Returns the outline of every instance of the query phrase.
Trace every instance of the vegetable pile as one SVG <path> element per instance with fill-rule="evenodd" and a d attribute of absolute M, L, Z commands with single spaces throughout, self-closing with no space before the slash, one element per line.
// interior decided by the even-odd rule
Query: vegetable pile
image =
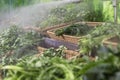
<path fill-rule="evenodd" d="M 71 4 L 61 5 L 63 6 L 58 6 L 54 8 L 49 12 L 51 13 L 47 16 L 48 17 L 44 19 L 46 20 L 41 23 L 37 25 L 41 26 L 45 26 L 43 27 L 57 25 L 58 24 L 70 22 L 75 22 L 82 21 L 86 18 L 83 18 L 87 15 L 85 14 L 88 14 L 89 10 L 88 12 L 87 5 L 89 4 L 83 3 L 79 4 L 69 3 Z"/>
<path fill-rule="evenodd" d="M 0 76 L 1 76 L 3 80 L 120 80 L 120 44 L 119 46 L 111 47 L 113 45 L 109 45 L 105 46 L 103 42 L 105 38 L 111 38 L 117 37 L 119 42 L 120 38 L 120 26 L 119 24 L 109 23 L 105 23 L 94 28 L 85 24 L 74 24 L 64 27 L 66 28 L 61 28 L 55 31 L 56 36 L 70 35 L 73 36 L 82 36 L 79 42 L 79 46 L 80 54 L 77 55 L 73 57 L 68 60 L 66 56 L 65 50 L 66 48 L 62 46 L 56 49 L 54 48 L 50 48 L 44 51 L 37 55 L 35 54 L 38 53 L 37 47 L 43 42 L 40 41 L 44 38 L 43 37 L 40 33 L 32 31 L 33 30 L 26 31 L 15 25 L 14 25 L 10 27 L 5 31 L 0 34 Z M 108 11 L 109 8 L 104 11 L 104 7 L 101 6 L 105 5 L 102 0 L 84 0 L 78 4 L 66 4 L 63 6 L 58 7 L 51 10 L 50 15 L 46 16 L 42 22 L 40 22 L 40 26 L 48 26 L 69 22 L 74 23 L 72 22 L 85 21 L 101 21 L 112 20 L 111 16 L 109 16 Z M 19 0 L 13 0 L 14 2 L 13 7 L 15 7 L 23 5 L 27 5 L 26 1 L 30 3 L 27 4 L 32 4 L 35 1 L 23 0 L 24 4 Z M 7 4 L 6 0 L 2 0 L 0 1 L 2 5 Z M 48 20 L 44 21 L 46 18 Z M 72 55 L 71 53 L 70 58 Z M 2 8 L 1 6 L 0 9 Z"/>
<path fill-rule="evenodd" d="M 44 51 L 44 54 L 43 52 L 42 56 L 47 57 L 56 57 L 56 56 L 61 58 L 65 58 L 65 54 L 67 54 L 63 51 L 67 48 L 63 46 L 58 47 L 60 48 L 54 49 L 55 48 L 50 48 Z"/>
<path fill-rule="evenodd" d="M 109 47 L 104 46 L 101 42 L 107 35 L 108 33 L 105 33 L 104 32 L 105 30 L 107 28 L 101 27 L 104 29 L 100 29 L 103 31 L 98 30 L 99 31 L 98 34 L 96 34 L 97 30 L 97 26 L 95 29 L 96 30 L 95 32 L 92 32 L 85 37 L 80 40 L 81 42 L 80 47 L 81 51 L 89 53 L 90 51 L 94 52 L 93 49 L 96 50 L 97 55 L 99 57 L 93 60 L 88 56 L 84 55 L 82 57 L 78 55 L 70 60 L 66 60 L 65 57 L 64 49 L 65 51 L 65 49 L 62 45 L 60 48 L 56 49 L 51 48 L 46 50 L 39 56 L 27 56 L 20 58 L 16 60 L 10 60 L 12 61 L 8 64 L 1 65 L 1 67 L 0 67 L 3 74 L 3 79 L 6 80 L 86 80 L 84 79 L 91 80 L 111 80 L 112 77 L 113 79 L 114 80 L 119 80 L 120 66 L 120 48 L 119 46 L 115 48 Z M 114 34 L 114 35 L 118 32 L 114 32 L 114 33 L 109 33 L 109 34 L 113 35 Z M 117 29 L 112 29 L 112 31 L 115 30 Z M 110 29 L 108 28 L 110 31 L 111 29 L 110 27 Z M 103 32 L 104 34 L 103 36 Z M 93 34 L 94 33 L 94 36 Z"/>
<path fill-rule="evenodd" d="M 78 66 L 82 66 L 81 67 L 85 65 L 88 65 L 83 63 L 87 60 L 83 59 L 79 60 L 78 62 L 75 60 L 71 61 L 63 59 L 64 58 L 54 57 L 45 57 L 43 56 L 39 57 L 33 56 L 31 57 L 25 57 L 18 61 L 19 62 L 15 65 L 11 65 L 5 66 L 1 69 L 9 70 L 7 72 L 7 74 L 4 79 L 5 80 L 60 80 L 58 79 L 67 80 L 78 80 L 82 78 L 82 77 L 78 75 L 82 75 L 83 72 L 84 74 L 84 71 Z M 80 73 L 78 74 L 77 73 L 80 71 Z M 85 72 L 86 70 L 87 70 L 86 68 Z"/>
<path fill-rule="evenodd" d="M 70 60 L 66 60 L 62 58 L 56 56 L 52 57 L 46 56 L 42 56 L 38 57 L 34 56 L 28 57 L 24 57 L 18 60 L 17 64 L 4 66 L 0 69 L 4 70 L 7 70 L 7 73 L 4 79 L 5 80 L 85 80 L 84 78 L 91 80 L 111 80 L 111 78 L 114 78 L 114 80 L 119 80 L 119 76 L 118 74 L 120 71 L 120 64 L 119 62 L 120 58 L 118 57 L 119 53 L 119 49 L 118 47 L 118 51 L 114 52 L 113 51 L 113 50 L 109 48 L 110 49 L 104 48 L 109 52 L 105 52 L 107 53 L 107 56 L 104 56 L 104 55 L 100 57 L 94 61 L 93 61 L 86 56 L 85 56 L 81 58 L 77 58 Z M 94 76 L 97 76 L 95 79 Z"/>
<path fill-rule="evenodd" d="M 80 51 L 81 49 L 80 53 L 87 54 L 91 54 L 93 52 L 95 55 L 96 53 L 96 49 L 100 49 L 100 47 L 101 47 L 105 44 L 102 42 L 105 42 L 103 41 L 112 37 L 116 37 L 114 36 L 118 37 L 119 40 L 120 38 L 119 34 L 120 36 L 120 26 L 119 28 L 120 25 L 119 24 L 111 23 L 105 23 L 101 25 L 99 25 L 93 29 L 92 29 L 90 33 L 84 37 L 79 41 Z"/>
<path fill-rule="evenodd" d="M 58 29 L 55 31 L 56 36 L 63 36 L 63 34 L 75 36 L 82 36 L 90 32 L 93 27 L 89 26 L 86 24 L 73 24 L 64 28 Z"/>
<path fill-rule="evenodd" d="M 120 31 L 120 26 L 119 28 L 120 25 L 119 24 L 111 23 L 104 23 L 100 25 L 99 25 L 92 30 L 90 34 L 94 37 L 97 37 L 105 35 L 107 36 L 111 35 L 115 36 L 115 35 L 119 36 L 120 33 L 119 29 Z"/>
<path fill-rule="evenodd" d="M 0 34 L 0 43 L 1 41 L 0 46 L 0 64 L 4 65 L 16 63 L 17 59 L 22 57 L 26 55 L 32 55 L 38 53 L 37 48 L 37 47 L 42 39 L 42 35 L 40 33 L 30 30 L 25 30 L 15 25 L 11 26 Z"/>
<path fill-rule="evenodd" d="M 21 28 L 17 27 L 19 26 L 14 25 L 12 26 L 10 26 L 7 30 L 3 31 L 0 35 L 0 43 L 1 41 L 0 46 L 0 55 L 8 52 L 9 51 L 16 50 L 29 45 L 30 46 L 34 46 L 39 45 L 37 44 L 41 41 L 42 37 L 41 34 L 31 30 L 32 31 L 26 31 Z"/>

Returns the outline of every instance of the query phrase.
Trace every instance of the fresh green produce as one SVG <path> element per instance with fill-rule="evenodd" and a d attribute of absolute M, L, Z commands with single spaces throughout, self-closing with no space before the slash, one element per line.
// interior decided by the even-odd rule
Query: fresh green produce
<path fill-rule="evenodd" d="M 103 45 L 102 41 L 104 41 L 102 40 L 106 38 L 106 36 L 102 36 L 93 38 L 91 35 L 89 35 L 85 36 L 85 37 L 80 39 L 79 43 L 80 49 L 80 53 L 86 55 L 94 57 L 97 55 L 97 51 L 96 53 L 97 49 L 98 49 Z"/>
<path fill-rule="evenodd" d="M 33 55 L 33 53 L 35 54 L 35 52 L 33 52 L 33 51 L 36 51 L 32 49 L 30 50 L 28 49 L 29 51 L 28 52 L 25 51 L 25 52 L 16 52 L 13 54 L 9 56 L 6 56 L 6 55 L 1 58 L 0 61 L 1 62 L 1 65 L 12 65 L 12 64 L 16 64 L 18 62 L 20 58 L 22 58 L 23 56 L 30 56 Z M 59 48 L 55 49 L 54 48 L 51 48 L 44 51 L 44 53 L 41 56 L 43 56 L 43 57 L 49 57 L 52 58 L 52 57 L 60 57 L 60 58 L 65 58 L 66 53 L 64 51 L 66 48 L 64 46 L 60 46 Z M 4 76 L 6 74 L 6 71 L 2 71 Z M 25 48 L 26 49 L 26 48 Z M 18 51 L 18 50 L 17 50 Z M 32 51 L 32 52 L 31 52 Z M 26 52 L 26 53 L 25 53 Z M 30 53 L 29 52 L 30 52 Z"/>
<path fill-rule="evenodd" d="M 93 29 L 92 29 L 90 33 L 84 37 L 80 39 L 79 43 L 80 49 L 80 53 L 87 54 L 91 55 L 91 53 L 96 54 L 97 54 L 96 51 L 96 49 L 100 49 L 98 48 L 103 45 L 103 41 L 108 38 L 115 36 L 117 36 L 119 39 L 120 31 L 120 26 L 119 28 L 120 25 L 119 24 L 109 23 L 103 23 L 103 24 L 98 26 Z"/>
<path fill-rule="evenodd" d="M 0 46 L 0 52 L 6 52 L 9 50 L 12 50 L 20 46 L 19 44 L 20 40 L 20 38 L 18 38 L 20 33 L 21 33 L 23 32 L 16 27 L 18 26 L 13 26 L 4 31 L 0 34 L 0 43 L 1 41 Z M 1 54 L 2 53 L 0 53 L 0 54 Z"/>
<path fill-rule="evenodd" d="M 120 61 L 119 54 L 119 46 L 115 52 L 113 48 L 108 48 L 104 47 L 105 51 L 106 49 L 105 55 L 102 49 L 99 55 L 98 59 L 94 60 L 96 61 L 91 61 L 90 59 L 85 56 L 81 58 L 77 58 L 70 60 L 66 60 L 62 58 L 56 57 L 48 57 L 42 56 L 38 57 L 34 56 L 28 57 L 24 57 L 19 60 L 17 64 L 13 65 L 10 65 L 4 66 L 0 69 L 5 70 L 7 70 L 7 74 L 4 78 L 3 80 L 38 80 L 84 80 L 85 77 L 88 80 L 111 80 L 112 77 L 115 80 L 119 80 L 120 64 L 119 59 Z M 95 77 L 97 78 L 94 78 Z"/>
<path fill-rule="evenodd" d="M 120 31 L 120 26 L 119 28 L 120 25 L 115 23 L 104 23 L 100 25 L 99 25 L 90 32 L 92 33 L 90 33 L 93 37 L 97 37 L 98 35 L 98 37 L 103 35 L 107 35 L 105 36 L 110 35 L 115 35 L 119 36 L 120 32 L 119 29 Z"/>
<path fill-rule="evenodd" d="M 50 48 L 44 51 L 44 54 L 43 52 L 42 56 L 47 57 L 56 57 L 56 56 L 61 58 L 65 58 L 65 54 L 64 50 L 67 49 L 63 46 L 60 46 L 60 47 L 56 49 L 52 48 Z"/>
<path fill-rule="evenodd" d="M 0 64 L 5 65 L 10 64 L 12 60 L 13 61 L 18 61 L 15 59 L 18 59 L 22 57 L 23 56 L 28 55 L 32 55 L 38 53 L 38 51 L 36 47 L 37 47 L 42 39 L 42 37 L 40 33 L 34 31 L 30 31 L 28 29 L 28 31 L 21 29 L 23 28 L 19 28 L 19 27 L 14 25 L 14 26 L 9 27 L 7 30 L 3 31 L 0 35 L 0 42 L 1 40 L 0 47 Z"/>
<path fill-rule="evenodd" d="M 82 66 L 81 67 L 85 65 L 89 66 L 89 68 L 91 68 L 90 65 L 85 64 L 81 64 L 86 60 L 84 59 L 80 61 L 79 59 L 79 62 L 82 62 L 78 64 L 76 63 L 75 65 L 75 61 L 77 60 L 71 61 L 69 61 L 62 58 L 55 57 L 49 58 L 51 57 L 37 57 L 31 56 L 33 57 L 26 57 L 22 59 L 15 65 L 11 65 L 3 67 L 2 69 L 8 70 L 6 77 L 5 76 L 4 80 L 12 80 L 14 79 L 25 80 L 29 79 L 27 80 L 61 80 L 59 79 L 66 80 L 78 80 L 82 78 L 82 77 L 78 75 L 82 75 L 86 71 L 89 69 L 83 70 L 78 66 Z M 74 74 L 78 72 L 75 70 L 77 70 L 82 70 L 83 72 L 78 73 L 80 74 Z M 96 65 L 98 64 L 94 64 L 94 66 Z M 73 64 L 74 62 L 74 66 Z"/>
<path fill-rule="evenodd" d="M 39 42 L 40 42 L 42 38 L 41 34 L 34 31 L 26 31 L 21 28 L 20 28 L 17 26 L 14 25 L 10 27 L 6 30 L 4 31 L 0 34 L 0 43 L 1 41 L 0 46 L 0 54 L 7 53 L 9 51 L 17 50 L 19 47 L 19 49 L 25 46 L 37 46 Z"/>
<path fill-rule="evenodd" d="M 63 36 L 64 32 L 64 29 L 58 29 L 55 31 L 55 35 L 58 36 Z"/>
<path fill-rule="evenodd" d="M 39 44 L 40 40 L 41 42 L 42 37 L 39 33 L 32 31 L 26 31 L 21 28 L 17 27 L 19 26 L 14 25 L 12 26 L 10 26 L 7 30 L 3 31 L 0 35 L 0 42 L 1 40 L 0 47 L 0 65 L 7 65 L 16 64 L 18 59 L 22 57 L 27 55 L 28 56 L 38 53 L 37 48 L 36 48 Z M 2 74 L 6 74 L 6 71 L 2 71 Z"/>
<path fill-rule="evenodd" d="M 58 6 L 54 8 L 50 11 L 50 13 L 44 21 L 39 24 L 39 26 L 44 26 L 44 27 L 48 26 L 52 26 L 58 24 L 70 22 L 73 22 L 84 21 L 84 18 L 88 12 L 89 12 L 87 8 L 87 4 L 85 3 L 76 4 L 74 3 L 69 3 L 71 4 L 61 5 L 63 6 Z"/>
<path fill-rule="evenodd" d="M 97 49 L 98 57 L 99 55 L 98 59 L 93 60 L 95 61 L 90 60 L 90 58 L 86 56 L 84 56 L 80 58 L 74 58 L 71 60 L 65 60 L 63 57 L 64 52 L 63 54 L 64 47 L 61 46 L 60 48 L 56 49 L 56 50 L 51 48 L 51 49 L 46 50 L 42 55 L 38 57 L 34 56 L 28 57 L 27 56 L 20 59 L 19 59 L 17 63 L 16 62 L 12 65 L 1 66 L 1 69 L 4 70 L 5 70 L 4 78 L 3 80 L 40 80 L 61 80 L 59 79 L 66 80 L 84 80 L 84 77 L 89 80 L 110 80 L 111 76 L 112 78 L 113 76 L 114 80 L 119 80 L 119 76 L 118 74 L 120 71 L 120 65 L 119 60 L 120 60 L 119 56 L 120 48 L 119 46 L 115 49 L 111 47 L 108 47 L 96 45 L 97 46 L 99 46 L 99 49 Z M 93 77 L 98 76 L 95 78 Z"/>
<path fill-rule="evenodd" d="M 58 29 L 55 31 L 55 34 L 58 36 L 62 36 L 63 34 L 77 36 L 82 36 L 86 34 L 90 31 L 91 31 L 92 27 L 87 25 L 88 24 L 73 24 L 64 28 Z"/>
<path fill-rule="evenodd" d="M 14 71 L 12 71 L 12 75 L 8 70 L 8 74 L 6 75 L 10 75 L 4 79 L 7 80 L 11 80 L 15 79 L 18 80 L 16 79 L 23 80 L 45 80 L 49 79 L 50 80 L 56 80 L 57 78 L 62 79 L 74 79 L 73 74 L 72 75 L 70 69 L 69 71 L 67 66 L 66 68 L 66 66 L 62 64 L 64 60 L 62 62 L 61 58 L 59 61 L 59 59 L 55 59 L 55 58 L 51 60 L 52 59 L 42 57 L 38 58 L 34 57 L 33 58 L 29 58 L 19 62 L 16 66 L 7 66 L 3 68 L 6 69 L 4 68 L 9 69 L 10 69 L 10 71 L 14 69 L 16 74 L 17 75 L 14 75 Z M 13 73 L 14 76 L 12 76 Z M 66 76 L 63 75 L 66 74 Z M 29 64 L 28 62 L 29 59 Z M 53 75 L 55 76 L 50 76 Z M 65 61 L 64 63 L 66 63 Z M 47 71 L 47 75 L 46 73 Z"/>

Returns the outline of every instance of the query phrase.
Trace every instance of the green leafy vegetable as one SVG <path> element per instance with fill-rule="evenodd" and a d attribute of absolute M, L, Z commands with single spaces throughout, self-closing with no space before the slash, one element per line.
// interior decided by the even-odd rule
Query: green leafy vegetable
<path fill-rule="evenodd" d="M 87 34 L 90 30 L 91 32 L 92 27 L 87 25 L 88 24 L 73 24 L 71 25 L 61 29 L 57 29 L 55 32 L 56 35 L 58 36 L 62 36 L 64 34 L 68 35 L 81 36 Z"/>
<path fill-rule="evenodd" d="M 5 53 L 9 52 L 7 51 L 12 51 L 22 47 L 25 46 L 29 45 L 30 46 L 34 46 L 39 45 L 37 44 L 41 41 L 42 37 L 39 33 L 32 31 L 26 31 L 21 28 L 17 27 L 19 26 L 14 25 L 10 27 L 6 30 L 4 31 L 0 34 L 0 43 L 1 41 L 0 46 L 0 54 Z"/>
<path fill-rule="evenodd" d="M 42 55 L 46 57 L 56 57 L 57 56 L 58 57 L 65 58 L 65 54 L 64 50 L 67 49 L 63 46 L 60 46 L 60 47 L 56 49 L 52 48 L 45 50 Z"/>
<path fill-rule="evenodd" d="M 90 53 L 96 54 L 96 49 L 99 49 L 101 45 L 102 47 L 103 45 L 103 41 L 108 38 L 115 36 L 117 36 L 119 39 L 120 30 L 119 32 L 120 29 L 119 24 L 109 23 L 103 23 L 103 24 L 96 27 L 89 32 L 89 34 L 84 37 L 80 39 L 79 44 L 80 48 L 80 52 L 84 54 L 92 54 Z"/>

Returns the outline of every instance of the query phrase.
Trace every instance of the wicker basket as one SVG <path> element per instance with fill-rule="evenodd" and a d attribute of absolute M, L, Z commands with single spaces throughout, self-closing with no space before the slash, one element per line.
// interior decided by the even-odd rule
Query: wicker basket
<path fill-rule="evenodd" d="M 79 37 L 67 35 L 60 36 L 56 36 L 54 32 L 56 29 L 63 28 L 70 25 L 69 23 L 68 25 L 58 26 L 60 27 L 56 26 L 58 27 L 54 27 L 48 30 L 47 33 L 49 36 L 50 37 L 54 39 L 63 41 L 72 43 L 77 44 L 78 44 L 80 38 L 84 36 Z M 77 22 L 77 24 L 84 23 L 85 23 L 90 26 L 96 26 L 102 23 L 100 22 Z"/>
<path fill-rule="evenodd" d="M 43 35 L 49 36 L 47 33 L 47 31 L 55 28 L 59 28 L 67 25 L 70 24 L 74 23 L 74 21 L 66 23 L 62 23 L 57 25 L 45 27 L 46 28 L 41 29 L 42 34 L 45 34 Z"/>
<path fill-rule="evenodd" d="M 112 45 L 114 47 L 118 46 L 119 42 L 120 44 L 120 39 L 116 36 L 111 36 L 113 37 L 106 38 L 103 43 L 106 45 Z"/>
<path fill-rule="evenodd" d="M 71 59 L 71 58 L 80 54 L 79 52 L 70 50 L 64 50 L 65 54 L 65 58 L 67 59 Z M 45 48 L 40 46 L 38 47 L 37 48 L 39 53 L 36 55 L 39 56 L 48 48 Z"/>
<path fill-rule="evenodd" d="M 45 50 L 50 48 L 53 47 L 56 49 L 60 47 L 58 46 L 64 45 L 67 49 L 68 50 L 64 50 L 66 54 L 67 55 L 65 55 L 67 59 L 73 56 L 75 56 L 79 54 L 79 52 L 77 52 L 78 48 L 79 48 L 78 45 L 77 45 L 70 43 L 62 41 L 60 41 L 48 38 L 44 38 L 42 42 L 41 40 L 41 44 L 40 42 L 39 47 L 37 47 L 38 50 L 40 54 L 38 54 L 38 55 L 42 54 Z"/>

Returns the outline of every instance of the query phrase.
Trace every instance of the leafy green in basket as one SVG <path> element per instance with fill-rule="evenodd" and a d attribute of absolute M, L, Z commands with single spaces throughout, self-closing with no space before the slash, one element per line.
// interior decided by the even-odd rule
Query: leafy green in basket
<path fill-rule="evenodd" d="M 90 31 L 92 31 L 90 30 L 94 27 L 89 26 L 86 24 L 73 24 L 64 28 L 58 29 L 55 31 L 56 36 L 62 36 L 63 34 L 75 36 L 82 36 L 86 34 Z"/>
<path fill-rule="evenodd" d="M 54 48 L 50 48 L 44 51 L 42 55 L 42 56 L 47 57 L 51 57 L 49 58 L 55 57 L 56 57 L 56 56 L 61 58 L 65 58 L 65 54 L 64 50 L 68 49 L 67 48 L 63 46 L 58 46 L 60 47 L 56 49 Z"/>

